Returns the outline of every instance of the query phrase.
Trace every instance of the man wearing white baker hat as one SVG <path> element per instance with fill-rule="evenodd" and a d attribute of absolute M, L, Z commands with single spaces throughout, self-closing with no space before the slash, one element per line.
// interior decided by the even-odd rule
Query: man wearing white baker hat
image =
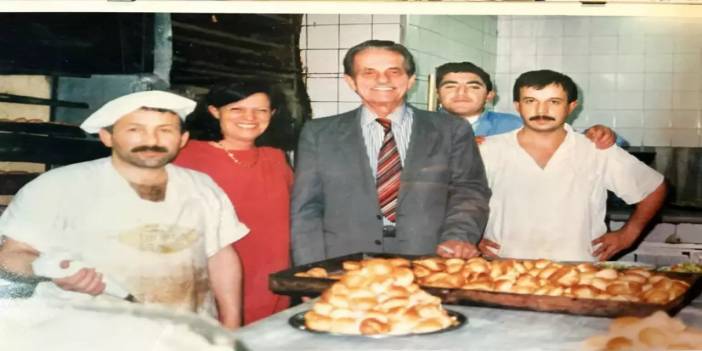
<path fill-rule="evenodd" d="M 225 327 L 235 328 L 240 324 L 241 269 L 238 257 L 230 244 L 248 234 L 248 228 L 238 220 L 232 205 L 222 190 L 206 175 L 169 164 L 188 140 L 188 133 L 182 130 L 182 120 L 195 108 L 195 101 L 170 93 L 161 91 L 146 91 L 129 94 L 108 102 L 86 119 L 81 128 L 90 133 L 98 133 L 101 141 L 113 150 L 110 157 L 67 166 L 46 172 L 20 190 L 0 219 L 0 233 L 4 238 L 0 251 L 0 269 L 21 274 L 41 273 L 45 259 L 34 261 L 58 252 L 71 254 L 57 264 L 67 272 L 52 281 L 60 288 L 103 299 L 112 291 L 106 282 L 115 282 L 139 301 L 160 304 L 218 317 Z M 80 263 L 85 267 L 74 273 L 68 269 Z M 36 264 L 41 261 L 41 270 Z"/>

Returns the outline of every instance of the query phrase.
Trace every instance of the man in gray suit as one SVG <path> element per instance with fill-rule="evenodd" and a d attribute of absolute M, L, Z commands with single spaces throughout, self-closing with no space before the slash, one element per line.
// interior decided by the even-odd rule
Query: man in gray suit
<path fill-rule="evenodd" d="M 295 181 L 291 204 L 293 261 L 298 265 L 357 252 L 383 252 L 405 254 L 437 254 L 448 257 L 471 257 L 478 254 L 476 245 L 482 234 L 487 220 L 490 191 L 487 185 L 484 168 L 469 123 L 456 117 L 417 109 L 405 103 L 405 95 L 415 82 L 415 64 L 412 56 L 405 47 L 391 41 L 369 40 L 350 49 L 344 59 L 345 81 L 362 98 L 362 106 L 355 110 L 335 116 L 308 121 L 302 130 L 296 154 Z"/>

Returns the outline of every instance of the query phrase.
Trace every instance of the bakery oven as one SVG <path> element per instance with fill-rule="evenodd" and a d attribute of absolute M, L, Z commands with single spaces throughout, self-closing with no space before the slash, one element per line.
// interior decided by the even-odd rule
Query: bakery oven
<path fill-rule="evenodd" d="M 99 158 L 109 155 L 109 150 L 97 139 L 85 134 L 78 126 L 59 123 L 21 120 L 13 121 L 0 121 L 0 162 L 27 162 L 45 164 L 47 169 L 63 165 Z M 38 176 L 39 172 L 17 171 L 0 171 L 0 195 L 13 195 L 25 184 Z"/>

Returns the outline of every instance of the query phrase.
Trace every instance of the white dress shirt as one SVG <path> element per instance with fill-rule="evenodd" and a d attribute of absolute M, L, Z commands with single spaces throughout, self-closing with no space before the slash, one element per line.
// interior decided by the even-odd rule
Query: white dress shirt
<path fill-rule="evenodd" d="M 624 150 L 615 145 L 605 150 L 599 150 L 584 136 L 575 132 L 566 124 L 567 136 L 543 169 L 534 160 L 518 143 L 517 134 L 521 129 L 488 138 L 480 147 L 492 196 L 490 200 L 490 214 L 484 237 L 502 245 L 497 256 L 517 258 L 545 258 L 554 260 L 593 261 L 591 241 L 607 232 L 605 222 L 607 190 L 612 191 L 629 204 L 638 203 L 655 190 L 663 180 L 662 175 L 644 164 Z"/>

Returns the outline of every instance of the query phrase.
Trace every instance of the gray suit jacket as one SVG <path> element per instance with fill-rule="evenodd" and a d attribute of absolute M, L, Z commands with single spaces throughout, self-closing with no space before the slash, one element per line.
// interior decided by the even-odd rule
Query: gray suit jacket
<path fill-rule="evenodd" d="M 420 110 L 410 106 L 414 114 L 410 140 L 403 168 L 398 202 L 395 238 L 382 238 L 383 222 L 377 199 L 375 180 L 372 175 L 360 125 L 360 108 L 340 115 L 308 121 L 303 128 L 296 153 L 295 180 L 291 206 L 293 261 L 297 265 L 357 252 L 384 252 L 406 254 L 429 254 L 434 252 L 438 243 L 451 239 L 477 242 L 482 234 L 488 218 L 490 190 L 487 185 L 484 167 L 469 123 L 454 116 Z"/>

